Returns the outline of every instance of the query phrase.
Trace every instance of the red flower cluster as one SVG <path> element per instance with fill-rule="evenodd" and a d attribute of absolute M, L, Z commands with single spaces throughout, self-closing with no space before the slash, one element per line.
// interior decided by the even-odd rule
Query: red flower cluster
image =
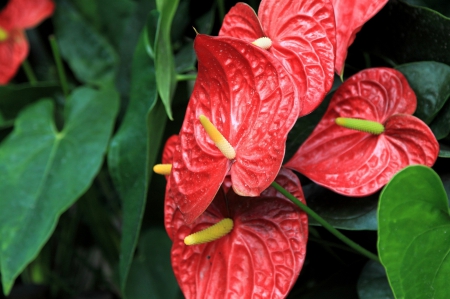
<path fill-rule="evenodd" d="M 52 14 L 54 10 L 54 3 L 50 0 L 10 0 L 4 9 L 0 13 L 0 84 L 7 84 L 16 73 L 19 67 L 28 55 L 29 47 L 24 30 L 37 26 L 41 22 Z"/>
<path fill-rule="evenodd" d="M 287 135 L 298 117 L 310 113 L 318 106 L 332 85 L 334 71 L 341 73 L 347 49 L 360 27 L 384 5 L 386 1 L 363 1 L 357 5 L 351 1 L 337 0 L 262 0 L 258 17 L 248 5 L 239 2 L 226 16 L 218 37 L 197 34 L 194 44 L 198 59 L 198 75 L 179 136 L 171 137 L 165 147 L 163 158 L 168 176 L 165 203 L 165 227 L 173 242 L 172 253 L 173 269 L 186 298 L 257 298 L 285 298 L 296 279 L 304 261 L 308 227 L 306 215 L 269 185 L 275 181 L 304 203 L 302 190 L 297 177 L 290 171 L 281 167 Z M 436 144 L 430 130 L 411 115 L 415 108 L 415 96 L 402 75 L 396 71 L 382 68 L 365 71 L 349 79 L 336 93 L 328 112 L 313 134 L 287 166 L 304 173 L 319 183 L 349 195 L 360 195 L 375 192 L 400 168 L 412 163 L 432 164 L 437 157 Z M 376 136 L 348 129 L 360 126 L 367 131 L 375 130 Z M 192 234 L 208 226 L 206 231 Z M 342 129 L 334 122 L 348 127 Z M 406 147 L 416 149 L 408 153 Z"/>

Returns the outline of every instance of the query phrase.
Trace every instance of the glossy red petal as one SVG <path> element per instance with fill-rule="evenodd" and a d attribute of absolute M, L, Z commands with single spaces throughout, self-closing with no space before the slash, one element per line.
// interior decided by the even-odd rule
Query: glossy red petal
<path fill-rule="evenodd" d="M 227 37 L 211 37 L 203 35 L 197 35 L 194 46 L 198 57 L 198 77 L 187 110 L 184 122 L 180 132 L 180 142 L 175 151 L 172 172 L 170 177 L 171 193 L 187 222 L 191 222 L 203 212 L 212 201 L 226 174 L 230 171 L 233 188 L 239 195 L 256 196 L 266 189 L 277 175 L 283 159 L 287 134 L 295 122 L 299 108 L 296 99 L 296 91 L 290 78 L 280 63 L 266 51 L 244 41 Z M 236 159 L 231 161 L 224 157 L 208 136 L 198 119 L 201 114 L 207 116 L 236 150 Z"/>
<path fill-rule="evenodd" d="M 330 0 L 305 0 L 301 1 L 291 0 L 281 2 L 277 0 L 263 0 L 259 8 L 258 13 L 264 31 L 272 40 L 272 47 L 268 50 L 281 60 L 288 72 L 292 75 L 298 89 L 302 106 L 299 117 L 308 114 L 320 104 L 331 87 L 334 76 L 334 69 L 336 38 L 334 12 Z"/>
<path fill-rule="evenodd" d="M 0 42 L 0 85 L 6 84 L 13 78 L 21 64 L 24 61 L 28 54 L 29 48 L 28 42 L 24 33 L 22 30 L 13 30 L 8 32 L 9 36 L 7 40 Z"/>
<path fill-rule="evenodd" d="M 335 71 L 339 76 L 342 72 L 347 54 L 347 49 L 353 42 L 356 36 L 356 33 L 360 31 L 363 25 L 377 13 L 389 0 L 332 0 L 334 8 L 336 21 L 337 47 L 336 52 Z"/>
<path fill-rule="evenodd" d="M 164 209 L 164 222 L 166 231 L 168 235 L 171 240 L 173 239 L 172 226 L 173 215 L 177 209 L 177 207 L 172 197 L 169 196 L 170 184 L 168 180 L 166 186 Z M 162 163 L 165 164 L 172 164 L 173 160 L 173 153 L 177 144 L 179 141 L 178 135 L 172 135 L 166 142 L 163 150 Z M 170 177 L 166 176 L 166 180 Z"/>
<path fill-rule="evenodd" d="M 53 1 L 49 0 L 10 0 L 6 6 L 0 13 L 0 27 L 1 27 L 7 30 L 18 29 L 25 29 L 33 27 L 37 25 L 41 22 L 48 17 L 52 15 L 55 7 Z"/>
<path fill-rule="evenodd" d="M 165 164 L 171 164 L 173 160 L 173 153 L 175 149 L 176 145 L 179 141 L 179 139 L 178 135 L 173 135 L 169 137 L 166 142 L 163 150 L 162 163 Z"/>
<path fill-rule="evenodd" d="M 392 176 L 396 172 L 407 165 L 414 164 L 433 165 L 438 153 L 438 144 L 430 130 L 424 125 L 418 123 L 416 118 L 404 115 L 414 113 L 416 105 L 416 97 L 401 73 L 392 69 L 378 68 L 363 71 L 350 78 L 337 90 L 331 101 L 327 111 L 311 135 L 304 143 L 286 166 L 304 174 L 314 181 L 339 193 L 350 196 L 364 196 L 375 192 L 383 186 Z M 385 132 L 378 136 L 349 129 L 338 126 L 333 121 L 338 117 L 360 118 L 382 122 L 385 126 Z"/>
<path fill-rule="evenodd" d="M 276 197 L 262 197 L 258 198 L 240 197 L 231 190 L 228 194 L 229 215 L 225 199 L 221 197 L 215 199 L 209 208 L 191 225 L 183 224 L 181 214 L 176 215 L 179 224 L 172 249 L 172 264 L 175 275 L 186 298 L 285 298 L 297 278 L 305 258 L 307 237 L 307 216 L 289 201 Z M 231 233 L 213 242 L 194 246 L 186 246 L 183 241 L 185 236 L 216 223 L 226 217 L 231 217 L 234 222 L 234 227 Z"/>
<path fill-rule="evenodd" d="M 267 36 L 272 40 L 272 46 L 268 51 L 278 58 L 292 77 L 298 90 L 299 98 L 301 107 L 299 116 L 309 114 L 320 104 L 332 85 L 334 73 L 335 47 L 336 41 L 334 13 L 330 0 L 317 0 L 299 1 L 291 0 L 281 3 L 276 0 L 263 0 L 258 11 L 263 31 L 260 30 L 258 19 L 255 19 L 254 11 L 248 5 L 238 4 L 232 8 L 226 16 L 219 36 L 231 36 L 251 42 L 260 37 Z"/>
<path fill-rule="evenodd" d="M 244 3 L 237 3 L 234 7 L 233 6 L 227 14 L 226 14 L 219 32 L 219 36 L 229 36 L 238 38 L 243 39 L 249 42 L 252 42 L 257 39 L 265 36 L 258 18 L 254 10 L 248 5 Z"/>

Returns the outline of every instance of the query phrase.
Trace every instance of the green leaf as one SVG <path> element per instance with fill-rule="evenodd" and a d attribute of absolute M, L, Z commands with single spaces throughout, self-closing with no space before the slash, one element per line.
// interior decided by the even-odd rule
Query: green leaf
<path fill-rule="evenodd" d="M 431 123 L 430 128 L 433 132 L 436 138 L 438 139 L 442 139 L 448 136 L 450 132 L 450 101 L 447 101 L 442 109 L 438 114 L 434 121 Z"/>
<path fill-rule="evenodd" d="M 32 86 L 28 83 L 17 85 L 10 85 L 0 86 L 0 128 L 12 125 L 19 112 L 25 107 L 41 98 L 54 96 L 53 95 L 57 92 L 61 91 L 59 84 L 50 82 L 39 82 Z"/>
<path fill-rule="evenodd" d="M 195 26 L 198 32 L 204 34 L 211 35 L 213 29 L 215 17 L 216 6 L 216 2 L 213 2 L 212 7 L 204 14 L 195 21 Z"/>
<path fill-rule="evenodd" d="M 158 11 L 160 12 L 160 16 L 155 41 L 155 64 L 157 88 L 162 101 L 164 104 L 167 115 L 172 120 L 171 100 L 176 86 L 176 76 L 174 60 L 170 37 L 171 27 L 174 15 L 178 6 L 178 0 L 157 0 L 156 2 Z"/>
<path fill-rule="evenodd" d="M 400 1 L 389 1 L 386 5 L 373 19 L 366 23 L 361 31 L 358 35 L 353 46 L 353 50 L 358 49 L 391 60 L 396 64 L 401 64 L 418 61 L 434 61 L 444 63 L 450 66 L 450 40 L 448 34 L 450 31 L 450 19 L 443 16 L 435 11 L 425 8 L 413 6 Z"/>
<path fill-rule="evenodd" d="M 150 229 L 143 233 L 139 242 L 138 249 L 139 254 L 133 262 L 131 267 L 129 279 L 126 286 L 125 292 L 127 299 L 145 299 L 149 298 L 160 299 L 177 299 L 180 291 L 172 269 L 170 260 L 172 243 L 163 229 Z"/>
<path fill-rule="evenodd" d="M 146 49 L 149 56 L 153 59 L 155 59 L 155 51 L 156 53 L 155 44 L 156 36 L 158 28 L 158 25 L 160 17 L 160 13 L 155 9 L 151 11 L 150 10 L 149 16 L 148 16 L 145 29 L 146 29 L 146 40 L 145 38 Z"/>
<path fill-rule="evenodd" d="M 448 297 L 448 273 L 450 273 L 450 262 L 447 258 L 450 246 L 450 224 L 448 200 L 442 183 L 438 175 L 430 168 L 420 165 L 416 165 L 408 167 L 397 173 L 385 187 L 381 194 L 380 198 L 378 215 L 379 231 L 378 249 L 380 256 L 380 260 L 386 269 L 389 281 L 396 298 L 420 299 L 425 298 L 443 299 Z"/>
<path fill-rule="evenodd" d="M 53 118 L 53 102 L 49 100 L 42 100 L 23 111 L 16 120 L 14 131 L 0 146 L 0 236 L 1 248 L 0 255 L 3 289 L 5 294 L 9 293 L 15 279 L 29 262 L 33 260 L 53 232 L 59 216 L 77 200 L 88 188 L 100 168 L 113 127 L 119 101 L 117 93 L 113 89 L 96 90 L 84 87 L 76 89 L 66 104 L 64 128 L 58 133 Z"/>
<path fill-rule="evenodd" d="M 450 158 L 450 146 L 444 145 L 445 144 L 440 144 L 440 146 L 439 157 L 444 158 Z"/>
<path fill-rule="evenodd" d="M 133 257 L 138 238 L 147 197 L 148 184 L 152 175 L 151 168 L 156 160 L 167 118 L 162 103 L 157 98 L 155 71 L 153 62 L 147 53 L 145 41 L 146 36 L 144 29 L 136 48 L 132 66 L 132 76 L 130 100 L 123 122 L 111 143 L 108 155 L 108 163 L 113 180 L 123 202 L 123 224 L 121 245 L 120 272 L 120 282 L 122 290 L 124 290 L 129 270 Z"/>
<path fill-rule="evenodd" d="M 335 228 L 350 230 L 377 230 L 377 220 L 376 216 L 378 201 L 378 195 L 373 195 L 362 198 L 357 198 L 347 197 L 336 193 L 330 190 L 313 183 L 304 186 L 303 189 L 308 206 L 312 209 L 328 222 Z M 309 218 L 309 225 L 320 225 L 317 221 L 312 218 Z"/>
<path fill-rule="evenodd" d="M 402 0 L 408 3 L 414 5 L 426 7 L 439 12 L 440 13 L 448 17 L 450 16 L 450 2 L 446 0 Z"/>
<path fill-rule="evenodd" d="M 450 96 L 450 66 L 445 64 L 431 61 L 425 61 L 423 62 L 411 63 L 397 66 L 396 69 L 403 73 L 407 79 L 409 84 L 414 91 L 417 97 L 417 107 L 415 115 L 421 119 L 427 124 L 430 124 L 444 105 Z"/>
<path fill-rule="evenodd" d="M 176 72 L 180 74 L 185 72 L 194 71 L 196 70 L 196 65 L 197 59 L 196 54 L 193 47 L 193 42 L 191 41 L 184 45 L 176 55 L 175 58 Z"/>
<path fill-rule="evenodd" d="M 71 0 L 71 2 L 89 23 L 92 27 L 104 37 L 118 50 L 123 39 L 123 35 L 125 31 L 127 22 L 131 15 L 136 4 L 130 0 L 117 0 L 113 1 L 105 0 L 98 0 L 94 1 L 90 0 Z"/>
<path fill-rule="evenodd" d="M 56 6 L 56 10 L 53 18 L 55 26 L 55 35 L 63 58 L 67 61 L 78 80 L 82 82 L 100 85 L 109 85 L 114 82 L 118 66 L 118 58 L 114 49 L 104 37 L 92 28 L 89 24 L 68 0 L 59 0 Z"/>
<path fill-rule="evenodd" d="M 380 263 L 373 261 L 369 261 L 364 267 L 361 273 L 360 277 L 358 281 L 357 287 L 359 299 L 394 299 L 394 296 L 390 287 L 389 284 L 384 267 Z"/>

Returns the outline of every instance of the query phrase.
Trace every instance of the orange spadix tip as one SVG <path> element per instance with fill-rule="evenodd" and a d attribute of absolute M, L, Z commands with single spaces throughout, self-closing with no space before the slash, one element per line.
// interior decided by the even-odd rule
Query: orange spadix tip
<path fill-rule="evenodd" d="M 208 135 L 217 147 L 222 153 L 225 157 L 231 160 L 235 158 L 236 157 L 236 153 L 234 149 L 228 141 L 218 130 L 210 121 L 206 116 L 200 114 L 199 119 L 201 123 Z"/>
<path fill-rule="evenodd" d="M 154 164 L 153 171 L 156 173 L 162 175 L 170 175 L 172 167 L 172 164 L 156 164 L 155 166 Z"/>

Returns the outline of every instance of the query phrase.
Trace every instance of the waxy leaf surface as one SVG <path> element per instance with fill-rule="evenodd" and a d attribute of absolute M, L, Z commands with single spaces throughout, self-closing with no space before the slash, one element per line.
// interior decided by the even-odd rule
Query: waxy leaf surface
<path fill-rule="evenodd" d="M 389 0 L 332 0 L 334 8 L 336 23 L 336 52 L 335 71 L 340 76 L 343 70 L 348 48 L 353 42 L 357 34 L 365 23 L 375 15 Z"/>
<path fill-rule="evenodd" d="M 125 293 L 127 299 L 142 299 L 149 298 L 149 294 L 151 294 L 150 298 L 155 299 L 179 299 L 180 291 L 178 287 L 177 282 L 173 273 L 170 261 L 170 254 L 172 243 L 165 233 L 163 229 L 157 228 L 153 228 L 142 232 L 138 246 L 138 253 L 133 261 L 130 271 L 129 278 L 127 282 Z"/>
<path fill-rule="evenodd" d="M 417 108 L 415 115 L 428 124 L 438 140 L 447 136 L 450 132 L 449 119 L 450 121 L 450 102 L 448 101 L 450 97 L 450 66 L 442 63 L 431 61 L 424 61 L 400 65 L 395 68 L 403 73 L 417 96 Z"/>
<path fill-rule="evenodd" d="M 299 149 L 292 159 L 287 163 L 286 167 L 299 171 L 317 183 L 331 189 L 335 192 L 350 196 L 365 196 L 375 192 L 387 183 L 396 172 L 408 165 L 415 164 L 433 165 L 439 152 L 439 146 L 431 130 L 419 119 L 411 115 L 416 109 L 416 98 L 403 75 L 396 70 L 385 68 L 374 68 L 365 70 L 351 77 L 336 91 L 324 116 L 312 134 Z M 358 118 L 378 122 L 384 124 L 385 130 L 381 135 L 375 135 L 346 128 L 336 125 L 334 120 L 338 117 Z"/>
<path fill-rule="evenodd" d="M 284 154 L 287 134 L 294 124 L 298 114 L 297 94 L 290 77 L 276 58 L 266 51 L 244 41 L 228 37 L 211 37 L 204 35 L 197 35 L 194 46 L 198 57 L 198 75 L 179 136 L 181 140 L 174 153 L 173 166 L 170 178 L 170 192 L 165 196 L 172 196 L 185 217 L 187 222 L 191 222 L 201 214 L 213 200 L 227 173 L 231 175 L 233 189 L 238 194 L 248 196 L 257 196 L 271 184 L 280 169 Z M 232 161 L 227 159 L 214 144 L 199 121 L 199 115 L 205 115 L 218 129 L 236 150 L 236 158 Z"/>
<path fill-rule="evenodd" d="M 145 43 L 146 33 L 143 29 L 133 57 L 130 100 L 123 122 L 111 143 L 108 155 L 108 163 L 115 187 L 118 191 L 123 203 L 123 231 L 121 243 L 120 276 L 122 291 L 125 287 L 129 268 L 131 264 L 140 231 L 141 223 L 147 199 L 148 184 L 153 172 L 149 169 L 155 162 L 167 118 L 164 112 L 164 105 L 158 101 L 154 63 L 147 53 Z"/>
<path fill-rule="evenodd" d="M 427 298 L 443 299 L 448 297 L 448 274 L 450 270 L 450 263 L 448 256 L 450 245 L 450 220 L 448 199 L 439 176 L 430 168 L 419 165 L 414 165 L 406 168 L 394 176 L 384 189 L 380 197 L 378 217 L 379 223 L 379 231 L 378 250 L 381 261 L 386 270 L 389 281 L 396 298 L 408 298 L 412 299 Z"/>
<path fill-rule="evenodd" d="M 353 198 L 336 193 L 315 183 L 311 183 L 303 187 L 304 194 L 308 201 L 308 206 L 312 209 L 330 224 L 336 228 L 348 230 L 377 230 L 377 218 L 378 194 L 376 193 L 366 197 L 362 200 L 359 198 Z M 318 221 L 311 217 L 309 219 L 309 225 L 321 225 Z"/>
<path fill-rule="evenodd" d="M 231 190 L 225 195 L 222 189 L 217 195 L 214 201 L 205 212 L 190 225 L 184 222 L 182 214 L 178 211 L 173 215 L 174 243 L 172 249 L 172 265 L 179 284 L 186 298 L 285 298 L 295 282 L 305 259 L 308 226 L 306 214 L 271 187 L 257 198 L 242 197 L 237 195 Z M 199 245 L 186 246 L 183 241 L 186 236 L 210 226 L 218 222 L 224 218 L 231 218 L 234 222 L 234 228 L 229 234 L 215 241 Z M 277 182 L 292 192 L 298 198 L 304 202 L 300 184 L 294 173 L 282 168 Z"/>
<path fill-rule="evenodd" d="M 370 260 L 364 267 L 361 272 L 358 282 L 357 287 L 359 299 L 395 299 L 391 289 L 386 275 L 386 271 L 383 266 L 383 265 L 376 261 Z"/>
<path fill-rule="evenodd" d="M 53 19 L 55 26 L 55 33 L 61 53 L 62 57 L 66 60 L 74 74 L 79 81 L 97 85 L 108 85 L 113 84 L 118 68 L 118 60 L 116 52 L 107 39 L 94 29 L 89 23 L 76 9 L 68 0 L 59 0 Z"/>
<path fill-rule="evenodd" d="M 0 236 L 1 248 L 0 253 L 3 290 L 8 293 L 15 279 L 29 262 L 33 260 L 53 232 L 60 215 L 76 201 L 88 188 L 101 166 L 118 108 L 119 97 L 116 91 L 110 89 L 98 91 L 90 88 L 79 88 L 74 91 L 67 103 L 65 112 L 64 127 L 61 131 L 57 131 L 53 118 L 53 103 L 47 99 L 34 104 L 22 112 L 16 120 L 14 131 L 0 146 Z"/>
<path fill-rule="evenodd" d="M 225 17 L 222 27 L 219 33 L 220 36 L 230 36 L 252 42 L 259 38 L 266 36 L 272 40 L 272 47 L 267 50 L 280 60 L 288 72 L 292 76 L 296 86 L 301 104 L 300 116 L 311 113 L 321 102 L 332 85 L 333 79 L 336 39 L 334 13 L 330 0 L 313 0 L 299 1 L 291 0 L 280 2 L 276 0 L 263 0 L 260 5 L 258 13 L 259 19 L 251 7 L 243 3 L 236 4 Z"/>

